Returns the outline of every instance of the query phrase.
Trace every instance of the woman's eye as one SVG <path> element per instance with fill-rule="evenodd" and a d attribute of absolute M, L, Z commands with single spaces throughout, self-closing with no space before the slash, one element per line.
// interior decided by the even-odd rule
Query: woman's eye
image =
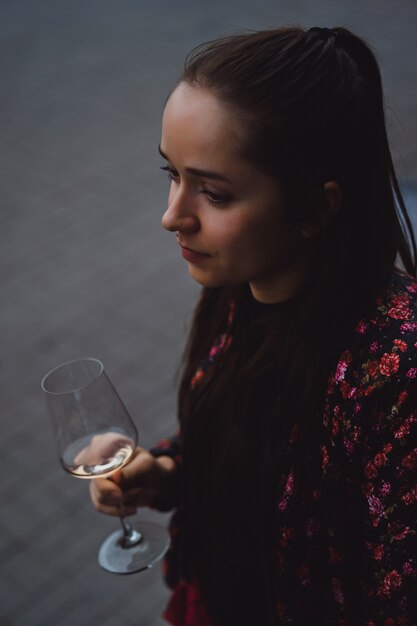
<path fill-rule="evenodd" d="M 220 195 L 221 194 L 216 194 L 208 190 L 203 188 L 201 191 L 207 198 L 211 204 L 216 205 L 223 205 L 230 201 L 232 199 L 228 196 Z"/>
<path fill-rule="evenodd" d="M 178 172 L 169 166 L 162 166 L 160 169 L 166 172 L 168 172 L 167 173 L 169 180 L 174 181 L 178 180 L 179 176 Z"/>
<path fill-rule="evenodd" d="M 228 196 L 214 193 L 203 187 L 199 191 L 206 196 L 209 202 L 213 205 L 224 205 L 232 199 Z M 160 169 L 166 172 L 169 180 L 178 183 L 180 176 L 177 170 L 173 169 L 171 166 L 167 165 L 160 168 Z"/>

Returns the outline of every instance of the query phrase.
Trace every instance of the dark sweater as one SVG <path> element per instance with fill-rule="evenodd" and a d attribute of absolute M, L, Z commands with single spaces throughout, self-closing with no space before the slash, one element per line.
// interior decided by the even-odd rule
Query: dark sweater
<path fill-rule="evenodd" d="M 320 435 L 311 448 L 311 462 L 301 490 L 296 487 L 292 466 L 297 453 L 297 427 L 294 428 L 286 446 L 287 473 L 276 477 L 277 491 L 275 501 L 275 540 L 270 546 L 274 571 L 270 592 L 277 624 L 350 626 L 415 625 L 417 621 L 417 473 L 417 284 L 409 277 L 395 270 L 389 284 L 377 299 L 374 307 L 366 319 L 359 320 L 350 343 L 341 350 L 337 363 L 329 375 L 320 424 Z M 199 600 L 198 580 L 182 572 L 179 551 L 183 511 L 178 507 L 171 521 L 172 546 L 166 559 L 166 579 L 175 592 L 167 616 L 172 622 L 188 626 L 214 623 L 205 615 L 203 599 Z M 231 338 L 226 334 L 219 337 L 193 379 L 192 386 L 197 389 L 204 381 L 214 363 L 227 351 Z M 161 443 L 152 453 L 172 455 L 181 465 L 181 434 Z M 255 571 L 257 581 L 263 572 Z M 169 503 L 174 509 L 180 501 Z"/>

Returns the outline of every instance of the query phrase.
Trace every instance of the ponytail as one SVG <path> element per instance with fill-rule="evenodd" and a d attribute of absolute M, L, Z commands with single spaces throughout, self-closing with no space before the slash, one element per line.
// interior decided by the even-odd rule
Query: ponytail
<path fill-rule="evenodd" d="M 385 158 L 386 167 L 389 175 L 390 189 L 396 209 L 397 218 L 395 231 L 397 238 L 397 247 L 399 256 L 407 272 L 416 277 L 416 260 L 417 254 L 415 237 L 411 221 L 407 211 L 393 163 L 385 123 L 383 90 L 380 71 L 377 61 L 373 53 L 363 40 L 344 28 L 338 27 L 333 29 L 327 29 L 333 34 L 336 47 L 346 52 L 356 65 L 357 71 L 368 87 L 368 96 L 373 105 L 371 111 L 375 128 L 375 140 L 380 142 L 382 152 Z"/>

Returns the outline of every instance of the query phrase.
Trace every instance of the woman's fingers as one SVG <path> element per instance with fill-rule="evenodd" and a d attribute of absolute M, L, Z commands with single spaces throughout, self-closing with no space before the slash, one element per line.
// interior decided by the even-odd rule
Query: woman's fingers
<path fill-rule="evenodd" d="M 123 506 L 129 506 L 140 507 L 149 506 L 155 494 L 149 490 L 141 488 L 137 488 L 129 491 L 123 495 Z"/>
<path fill-rule="evenodd" d="M 149 506 L 154 494 L 152 475 L 154 470 L 155 459 L 146 450 L 139 448 L 135 451 L 133 459 L 126 467 L 105 478 L 98 478 L 90 480 L 90 493 L 93 504 L 97 511 L 108 515 L 133 514 L 138 506 Z"/>
<path fill-rule="evenodd" d="M 97 478 L 90 481 L 90 493 L 93 504 L 97 511 L 106 514 L 115 516 L 120 515 L 132 515 L 138 507 L 150 507 L 158 498 L 162 497 L 171 483 L 169 479 L 175 468 L 175 464 L 172 459 L 156 458 L 143 448 L 137 448 L 131 461 L 124 467 L 105 478 Z M 106 446 L 109 441 L 105 440 Z"/>
<path fill-rule="evenodd" d="M 115 481 L 121 486 L 124 491 L 137 487 L 142 487 L 146 488 L 153 477 L 155 472 L 155 459 L 147 450 L 138 447 L 136 450 L 132 459 L 120 472 L 118 476 L 114 477 Z"/>
<path fill-rule="evenodd" d="M 90 493 L 93 504 L 98 511 L 102 512 L 106 512 L 109 514 L 118 514 L 116 513 L 108 513 L 109 510 L 117 510 L 121 507 L 123 500 L 122 492 L 119 486 L 112 481 L 106 478 L 99 478 L 90 480 Z"/>
<path fill-rule="evenodd" d="M 137 506 L 133 498 L 125 500 L 124 495 L 118 486 L 110 480 L 104 479 L 95 479 L 90 481 L 90 493 L 94 506 L 98 512 L 108 515 L 115 516 L 124 516 L 136 514 Z"/>

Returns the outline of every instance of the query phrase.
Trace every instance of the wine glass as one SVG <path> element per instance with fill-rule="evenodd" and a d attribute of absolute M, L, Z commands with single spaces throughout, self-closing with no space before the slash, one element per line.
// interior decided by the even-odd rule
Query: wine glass
<path fill-rule="evenodd" d="M 97 477 L 110 476 L 129 462 L 134 453 L 138 438 L 137 430 L 117 392 L 105 372 L 102 362 L 94 358 L 83 358 L 64 363 L 53 369 L 43 377 L 41 386 L 46 395 L 48 408 L 52 421 L 60 462 L 64 469 L 75 477 L 93 479 Z M 127 574 L 144 570 L 150 567 L 163 556 L 168 547 L 168 534 L 161 525 L 148 521 L 141 522 L 139 530 L 137 525 L 128 523 L 120 515 L 121 529 L 114 532 L 105 540 L 99 551 L 98 562 L 107 571 L 119 574 Z"/>

